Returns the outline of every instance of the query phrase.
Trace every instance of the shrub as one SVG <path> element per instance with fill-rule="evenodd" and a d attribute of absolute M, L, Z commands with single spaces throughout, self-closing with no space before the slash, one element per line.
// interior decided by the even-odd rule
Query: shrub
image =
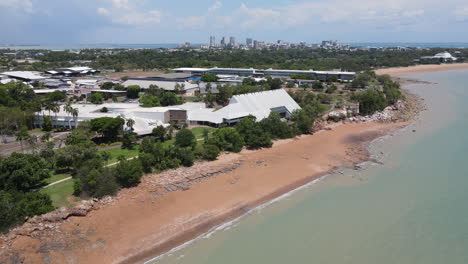
<path fill-rule="evenodd" d="M 194 135 L 191 130 L 186 129 L 182 129 L 176 134 L 176 138 L 175 145 L 183 148 L 188 147 L 192 147 L 190 148 L 194 149 L 196 145 L 196 139 Z"/>
<path fill-rule="evenodd" d="M 143 170 L 142 165 L 138 159 L 134 159 L 134 160 L 125 161 L 121 161 L 117 166 L 115 170 L 115 176 L 119 185 L 123 187 L 127 188 L 135 186 L 140 183 L 140 180 L 143 175 Z"/>
<path fill-rule="evenodd" d="M 220 153 L 220 150 L 216 145 L 212 144 L 205 144 L 202 151 L 202 157 L 207 160 L 216 160 Z"/>

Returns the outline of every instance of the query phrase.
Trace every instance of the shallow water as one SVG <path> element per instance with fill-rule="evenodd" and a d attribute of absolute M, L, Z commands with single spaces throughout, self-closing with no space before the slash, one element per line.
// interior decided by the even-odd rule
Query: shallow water
<path fill-rule="evenodd" d="M 308 186 L 261 210 L 257 210 L 213 233 L 159 259 L 153 263 L 207 264 L 252 263 L 260 264 L 283 263 L 348 263 L 352 264 L 397 263 L 435 263 L 468 263 L 468 103 L 468 71 L 452 71 L 409 76 L 437 83 L 430 85 L 412 85 L 407 87 L 425 99 L 428 109 L 421 114 L 418 120 L 407 128 L 374 142 L 370 147 L 374 157 L 385 164 L 368 163 L 359 171 L 343 169 L 315 184 Z"/>

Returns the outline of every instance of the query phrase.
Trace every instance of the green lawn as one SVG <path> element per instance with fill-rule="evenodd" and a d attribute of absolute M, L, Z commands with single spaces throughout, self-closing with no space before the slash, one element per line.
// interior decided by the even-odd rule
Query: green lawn
<path fill-rule="evenodd" d="M 73 205 L 72 201 L 79 201 L 79 198 L 73 196 L 74 188 L 74 180 L 72 179 L 52 186 L 41 190 L 40 192 L 48 194 L 52 200 L 53 201 L 53 205 L 60 208 L 61 207 L 72 207 Z"/>
<path fill-rule="evenodd" d="M 109 161 L 108 162 L 109 164 L 117 162 L 119 156 L 123 156 L 128 159 L 129 158 L 135 157 L 138 156 L 139 152 L 139 145 L 135 145 L 133 149 L 131 150 L 123 149 L 120 147 L 104 150 L 99 150 L 99 152 L 101 152 L 105 151 L 111 154 L 111 157 Z"/>
<path fill-rule="evenodd" d="M 70 174 L 56 174 L 58 175 L 53 175 L 48 179 L 46 181 L 47 184 L 52 184 L 50 183 L 56 182 L 60 180 L 62 180 L 71 176 Z"/>
<path fill-rule="evenodd" d="M 203 139 L 203 132 L 204 130 L 208 130 L 211 135 L 216 129 L 217 128 L 205 127 L 194 127 L 196 128 L 192 128 L 191 130 L 197 139 Z"/>

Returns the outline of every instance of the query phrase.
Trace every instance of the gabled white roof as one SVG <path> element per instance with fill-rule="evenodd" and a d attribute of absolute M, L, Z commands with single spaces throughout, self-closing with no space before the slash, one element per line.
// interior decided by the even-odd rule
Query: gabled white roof
<path fill-rule="evenodd" d="M 258 121 L 268 117 L 272 109 L 277 108 L 284 107 L 291 113 L 302 108 L 289 96 L 287 92 L 282 89 L 253 93 L 234 96 L 230 101 L 229 105 L 216 112 L 221 115 L 226 119 L 235 119 L 251 115 L 256 117 Z"/>
<path fill-rule="evenodd" d="M 216 111 L 208 108 L 202 109 L 193 109 L 187 113 L 190 121 L 204 121 L 219 124 L 223 123 L 226 120 L 230 120 L 237 119 L 249 116 L 254 116 L 259 121 L 269 116 L 272 110 L 284 107 L 290 113 L 291 113 L 302 108 L 289 96 L 287 92 L 282 89 L 274 90 L 234 96 L 230 101 L 229 105 Z"/>
<path fill-rule="evenodd" d="M 12 71 L 8 72 L 3 72 L 2 75 L 4 75 L 8 76 L 12 78 L 26 79 L 31 80 L 39 80 L 46 79 L 46 77 L 41 76 L 38 72 L 26 71 Z"/>

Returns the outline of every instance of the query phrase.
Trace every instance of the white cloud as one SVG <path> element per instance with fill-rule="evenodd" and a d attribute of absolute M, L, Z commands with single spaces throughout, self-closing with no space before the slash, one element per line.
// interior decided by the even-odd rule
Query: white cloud
<path fill-rule="evenodd" d="M 379 25 L 395 25 L 417 23 L 419 22 L 419 18 L 425 15 L 426 11 L 420 7 L 437 1 L 435 0 L 393 0 L 393 2 L 372 0 L 341 0 L 325 1 L 308 1 L 279 7 L 263 8 L 256 7 L 254 8 L 249 7 L 245 4 L 241 4 L 241 6 L 231 14 L 224 17 L 225 24 L 240 25 L 245 28 L 253 28 L 257 27 L 270 28 L 285 28 L 297 26 L 337 23 L 346 23 L 353 24 L 366 23 L 371 25 L 375 23 Z"/>
<path fill-rule="evenodd" d="M 466 7 L 461 7 L 456 9 L 454 12 L 455 15 L 458 20 L 468 20 L 468 6 L 464 6 Z"/>
<path fill-rule="evenodd" d="M 0 0 L 0 7 L 4 7 L 13 8 L 19 9 L 29 13 L 33 12 L 33 4 L 31 0 Z"/>
<path fill-rule="evenodd" d="M 207 13 L 206 15 L 196 16 L 180 17 L 176 17 L 175 19 L 176 23 L 175 24 L 178 29 L 187 29 L 185 28 L 194 29 L 199 29 L 206 26 L 209 20 L 214 18 L 216 11 L 222 7 L 222 3 L 220 1 L 216 1 L 212 6 L 208 8 Z"/>
<path fill-rule="evenodd" d="M 162 13 L 158 10 L 140 11 L 140 5 L 142 5 L 142 1 L 135 1 L 131 2 L 128 0 L 111 0 L 111 8 L 105 8 L 101 7 L 97 8 L 96 12 L 100 15 L 108 17 L 112 20 L 112 22 L 117 24 L 132 25 L 136 26 L 141 25 L 159 24 L 161 21 Z"/>
<path fill-rule="evenodd" d="M 104 16 L 108 16 L 110 15 L 110 11 L 108 9 L 104 8 L 98 8 L 97 11 L 97 13 Z"/>
<path fill-rule="evenodd" d="M 209 8 L 208 11 L 209 13 L 213 13 L 214 12 L 222 7 L 222 3 L 220 1 L 216 1 L 214 5 Z"/>

